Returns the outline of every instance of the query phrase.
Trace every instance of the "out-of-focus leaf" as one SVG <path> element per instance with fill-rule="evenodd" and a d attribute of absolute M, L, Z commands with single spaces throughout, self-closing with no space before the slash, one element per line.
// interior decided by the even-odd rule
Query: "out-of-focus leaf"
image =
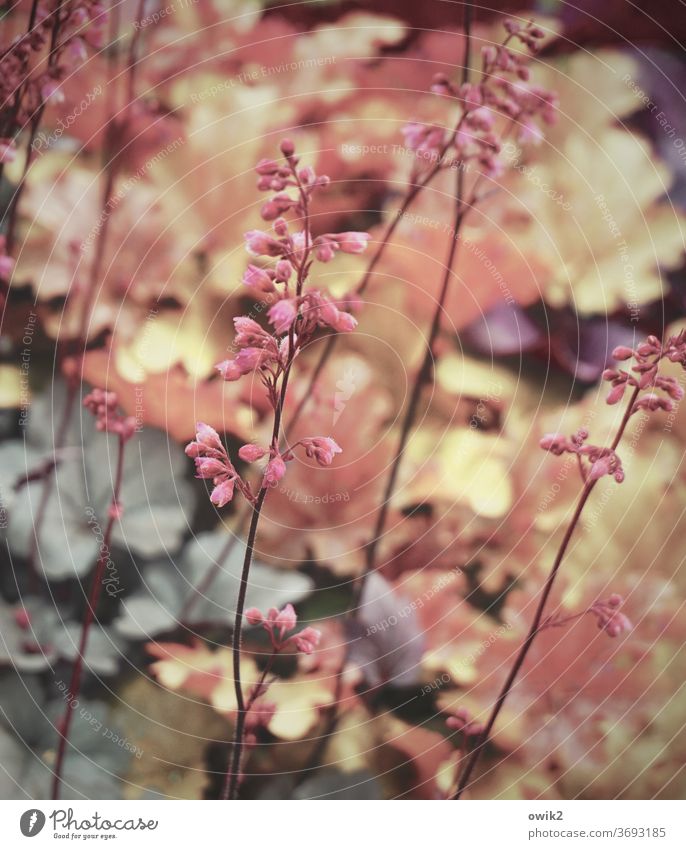
<path fill-rule="evenodd" d="M 56 469 L 53 491 L 46 510 L 40 538 L 39 560 L 47 577 L 54 580 L 83 576 L 95 563 L 102 541 L 116 476 L 118 440 L 96 430 L 92 415 L 77 405 L 67 434 L 71 446 L 82 444 L 83 454 L 79 448 L 66 448 Z M 112 541 L 139 555 L 150 557 L 177 550 L 194 506 L 193 489 L 183 478 L 187 460 L 181 449 L 161 431 L 147 429 L 136 434 L 126 446 L 121 499 L 125 514 L 114 526 Z M 14 553 L 26 556 L 30 548 L 43 481 L 35 481 L 21 488 L 15 498 L 9 523 L 8 540 Z M 64 403 L 64 392 L 47 393 L 31 412 L 28 440 L 40 450 L 48 451 L 54 438 L 56 422 Z M 14 451 L 24 451 L 23 443 L 14 441 Z"/>
<path fill-rule="evenodd" d="M 410 601 L 397 593 L 379 573 L 372 573 L 367 578 L 358 616 L 351 624 L 351 659 L 360 669 L 366 680 L 373 686 L 384 684 L 398 687 L 414 685 L 421 680 L 421 662 L 425 647 L 423 635 L 417 621 L 416 613 Z"/>
<path fill-rule="evenodd" d="M 495 356 L 514 355 L 535 349 L 545 338 L 540 328 L 533 322 L 522 308 L 514 304 L 500 303 L 472 323 L 461 334 L 464 341 L 482 353 Z"/>
<path fill-rule="evenodd" d="M 201 585 L 208 572 L 215 570 L 221 553 L 228 540 L 227 534 L 219 532 L 208 532 L 199 535 L 189 542 L 175 562 L 161 561 L 147 566 L 143 573 L 143 587 L 122 602 L 122 614 L 117 622 L 117 629 L 124 636 L 134 639 L 144 639 L 175 628 L 186 603 Z M 190 609 L 186 624 L 201 623 L 214 623 L 226 625 L 233 621 L 245 549 L 244 543 L 236 541 L 230 554 L 221 564 L 207 594 L 195 600 Z M 251 570 L 246 604 L 264 610 L 272 606 L 281 607 L 288 602 L 296 602 L 308 594 L 312 586 L 311 579 L 297 572 L 276 569 L 254 561 Z"/>

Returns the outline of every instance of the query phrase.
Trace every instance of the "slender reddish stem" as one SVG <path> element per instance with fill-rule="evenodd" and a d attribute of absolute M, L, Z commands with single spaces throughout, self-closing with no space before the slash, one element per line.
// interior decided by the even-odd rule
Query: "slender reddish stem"
<path fill-rule="evenodd" d="M 77 654 L 73 664 L 67 697 L 67 705 L 60 729 L 60 737 L 53 776 L 52 799 L 59 800 L 64 761 L 73 714 L 81 689 L 84 662 L 90 629 L 94 621 L 98 604 L 102 591 L 103 579 L 110 552 L 111 537 L 119 508 L 123 471 L 125 439 L 119 436 L 118 443 L 118 452 L 115 481 L 108 519 L 99 556 L 93 576 L 87 603 L 87 608 L 83 620 Z"/>
<path fill-rule="evenodd" d="M 544 585 L 531 626 L 493 707 L 491 713 L 478 742 L 472 752 L 459 779 L 457 788 L 453 798 L 459 800 L 467 787 L 499 715 L 510 693 L 535 639 L 541 629 L 545 608 L 561 565 L 584 508 L 598 480 L 587 479 L 580 493 L 574 512 L 560 544 L 552 566 Z M 640 390 L 637 386 L 632 393 L 616 435 L 611 446 L 614 451 L 621 440 L 631 415 Z"/>
<path fill-rule="evenodd" d="M 263 482 L 253 509 L 240 581 L 232 641 L 232 655 L 237 711 L 230 762 L 224 785 L 223 799 L 237 799 L 242 773 L 242 758 L 244 747 L 245 725 L 247 710 L 243 694 L 240 660 L 243 615 L 257 531 L 262 509 L 268 491 Z M 296 344 L 294 324 L 289 331 L 289 352 L 287 364 L 284 371 L 275 412 L 271 443 L 274 448 L 278 448 L 284 406 L 286 401 L 289 378 L 296 354 Z M 299 264 L 297 277 L 296 292 L 300 296 L 307 275 L 311 248 L 309 229 L 309 210 L 308 199 L 302 191 L 295 167 L 290 166 L 301 190 L 305 235 L 305 244 L 302 259 Z"/>

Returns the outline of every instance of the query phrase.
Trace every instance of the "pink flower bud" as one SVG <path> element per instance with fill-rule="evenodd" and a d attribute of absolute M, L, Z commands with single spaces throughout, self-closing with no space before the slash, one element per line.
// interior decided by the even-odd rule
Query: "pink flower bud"
<path fill-rule="evenodd" d="M 280 149 L 283 155 L 287 158 L 292 157 L 295 151 L 295 146 L 291 139 L 285 137 L 280 144 Z"/>
<path fill-rule="evenodd" d="M 352 254 L 358 254 L 364 252 L 367 248 L 370 235 L 365 232 L 359 232 L 351 231 L 333 235 L 332 237 L 336 242 L 341 251 Z"/>
<path fill-rule="evenodd" d="M 291 299 L 282 299 L 272 306 L 268 313 L 269 319 L 277 333 L 281 334 L 288 331 L 297 317 L 298 312 L 295 302 Z"/>
<path fill-rule="evenodd" d="M 212 479 L 226 471 L 224 463 L 218 459 L 206 457 L 195 457 L 196 477 L 200 479 Z"/>
<path fill-rule="evenodd" d="M 626 346 L 619 346 L 614 349 L 612 353 L 612 357 L 617 360 L 626 360 L 631 359 L 635 355 L 633 350 Z"/>
<path fill-rule="evenodd" d="M 270 293 L 275 291 L 271 276 L 267 271 L 251 264 L 247 266 L 243 275 L 242 282 L 247 287 L 265 293 Z"/>
<path fill-rule="evenodd" d="M 249 624 L 254 626 L 260 624 L 264 621 L 264 617 L 261 611 L 255 607 L 252 607 L 245 611 L 245 617 Z"/>
<path fill-rule="evenodd" d="M 211 449 L 223 450 L 223 446 L 218 434 L 215 429 L 203 422 L 198 422 L 196 425 L 196 439 L 201 445 Z"/>
<path fill-rule="evenodd" d="M 252 230 L 245 233 L 246 247 L 248 252 L 255 256 L 280 256 L 284 249 L 278 241 L 268 234 L 258 230 Z"/>
<path fill-rule="evenodd" d="M 227 479 L 215 486 L 210 496 L 210 501 L 216 506 L 220 508 L 224 506 L 232 500 L 234 493 L 234 479 Z"/>
<path fill-rule="evenodd" d="M 335 251 L 334 244 L 330 240 L 326 240 L 322 237 L 318 237 L 315 241 L 314 246 L 314 252 L 317 259 L 321 262 L 325 263 L 331 261 L 335 256 Z"/>
<path fill-rule="evenodd" d="M 607 405 L 613 405 L 617 403 L 621 400 L 625 393 L 626 387 L 626 383 L 622 382 L 612 387 L 606 399 Z"/>
<path fill-rule="evenodd" d="M 327 466 L 331 464 L 335 455 L 342 452 L 341 447 L 332 438 L 326 437 L 316 437 L 302 439 L 300 444 L 304 447 L 307 456 L 316 460 L 319 465 L 323 466 Z"/>
<path fill-rule="evenodd" d="M 270 460 L 265 470 L 263 481 L 264 487 L 276 487 L 286 472 L 286 465 L 281 456 L 277 455 Z"/>
<path fill-rule="evenodd" d="M 227 359 L 216 365 L 215 368 L 222 376 L 225 381 L 235 381 L 242 377 L 243 373 L 239 367 L 236 364 L 235 360 Z"/>
<path fill-rule="evenodd" d="M 282 637 L 286 632 L 294 629 L 297 624 L 297 616 L 292 605 L 289 603 L 279 612 L 274 621 L 275 626 L 280 627 Z"/>
<path fill-rule="evenodd" d="M 591 481 L 597 480 L 610 473 L 611 461 L 609 457 L 601 457 L 593 463 L 588 476 Z"/>
<path fill-rule="evenodd" d="M 311 627 L 307 627 L 292 638 L 295 644 L 297 649 L 307 655 L 312 654 L 319 644 L 321 637 L 321 632 Z"/>
<path fill-rule="evenodd" d="M 339 310 L 335 320 L 331 326 L 338 332 L 352 332 L 357 327 L 358 323 L 356 319 L 347 312 L 340 311 Z"/>
<path fill-rule="evenodd" d="M 260 459 L 268 453 L 267 449 L 255 444 L 244 444 L 239 450 L 239 457 L 246 462 L 253 462 Z"/>
<path fill-rule="evenodd" d="M 272 175 L 278 172 L 280 167 L 278 163 L 274 160 L 265 158 L 260 160 L 255 167 L 255 171 L 260 175 Z"/>
<path fill-rule="evenodd" d="M 280 260 L 276 263 L 275 272 L 276 279 L 282 282 L 288 281 L 292 275 L 294 270 L 290 261 L 286 260 Z"/>

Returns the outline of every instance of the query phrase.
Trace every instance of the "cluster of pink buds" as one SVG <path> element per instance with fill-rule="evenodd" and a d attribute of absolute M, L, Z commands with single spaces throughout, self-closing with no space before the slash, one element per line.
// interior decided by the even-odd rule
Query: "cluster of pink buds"
<path fill-rule="evenodd" d="M 333 462 L 334 456 L 343 450 L 331 437 L 311 437 L 300 440 L 284 452 L 279 452 L 275 444 L 270 449 L 251 443 L 243 445 L 239 450 L 239 457 L 246 462 L 254 462 L 268 455 L 270 458 L 265 469 L 262 486 L 270 488 L 276 486 L 286 473 L 286 463 L 294 459 L 294 450 L 299 446 L 303 447 L 307 456 L 315 459 L 320 466 L 328 466 Z"/>
<path fill-rule="evenodd" d="M 249 624 L 254 626 L 261 625 L 268 634 L 274 651 L 279 652 L 293 645 L 298 651 L 310 656 L 317 647 L 322 634 L 316 629 L 308 626 L 296 634 L 287 635 L 297 627 L 297 616 L 292 605 L 288 604 L 281 610 L 272 607 L 265 616 L 258 608 L 251 608 L 246 611 L 246 618 Z"/>
<path fill-rule="evenodd" d="M 597 601 L 590 607 L 588 612 L 596 616 L 598 628 L 605 631 L 609 636 L 615 638 L 619 636 L 623 633 L 631 631 L 633 627 L 632 624 L 626 615 L 622 613 L 620 609 L 624 603 L 624 599 L 618 594 L 614 593 L 605 601 Z"/>
<path fill-rule="evenodd" d="M 258 177 L 257 188 L 263 192 L 278 192 L 267 200 L 261 210 L 262 219 L 272 221 L 292 209 L 300 216 L 305 216 L 308 202 L 315 189 L 327 186 L 331 179 L 325 175 L 318 176 L 310 166 L 299 167 L 299 158 L 295 153 L 295 147 L 291 139 L 285 139 L 281 142 L 280 149 L 285 159 L 284 163 L 269 159 L 263 159 L 255 166 Z M 288 189 L 295 190 L 295 194 L 289 194 Z"/>
<path fill-rule="evenodd" d="M 483 733 L 484 727 L 482 723 L 473 720 L 468 710 L 464 708 L 459 708 L 453 716 L 446 718 L 446 724 L 449 729 L 462 732 L 466 736 L 477 736 Z"/>
<path fill-rule="evenodd" d="M 14 102 L 16 93 L 21 91 L 22 95 L 14 110 L 5 110 L 4 126 L 0 127 L 2 162 L 10 161 L 13 151 L 12 137 L 18 128 L 26 125 L 41 106 L 51 102 L 60 102 L 63 98 L 60 88 L 60 83 L 88 58 L 87 47 L 101 49 L 104 42 L 104 33 L 108 12 L 104 3 L 87 0 L 65 4 L 59 4 L 42 0 L 37 6 L 34 24 L 30 30 L 17 37 L 0 58 L 0 100 L 6 104 Z M 51 42 L 55 45 L 47 63 L 44 58 Z"/>
<path fill-rule="evenodd" d="M 118 398 L 116 393 L 106 391 L 100 388 L 95 388 L 83 399 L 83 406 L 93 414 L 96 420 L 96 427 L 100 431 L 116 434 L 124 441 L 131 439 L 136 430 L 136 417 L 122 415 L 118 408 Z"/>
<path fill-rule="evenodd" d="M 259 188 L 267 191 L 278 190 L 278 194 L 270 198 L 262 208 L 262 217 L 272 222 L 272 234 L 261 230 L 251 230 L 244 236 L 249 254 L 262 259 L 263 265 L 249 264 L 243 276 L 243 283 L 252 290 L 276 298 L 267 315 L 274 330 L 274 337 L 247 316 L 235 319 L 237 335 L 233 346 L 240 349 L 236 357 L 220 363 L 217 367 L 225 380 L 235 380 L 250 372 L 259 372 L 273 402 L 276 382 L 290 365 L 298 350 L 305 345 L 317 328 L 322 327 L 339 332 L 350 332 L 358 322 L 325 292 L 318 290 L 302 291 L 314 257 L 324 263 L 332 259 L 337 251 L 360 254 L 367 246 L 369 238 L 367 233 L 349 232 L 323 235 L 313 239 L 309 230 L 309 203 L 313 191 L 328 184 L 328 177 L 317 176 L 311 167 L 301 168 L 292 142 L 287 139 L 280 144 L 285 163 L 263 159 L 257 166 Z M 283 214 L 292 210 L 304 223 L 304 229 L 292 233 Z"/>
<path fill-rule="evenodd" d="M 686 345 L 683 332 L 677 336 L 671 337 L 664 347 L 657 337 L 651 335 L 634 349 L 627 346 L 620 346 L 614 349 L 612 356 L 619 361 L 636 360 L 630 372 L 620 368 L 611 368 L 604 371 L 603 379 L 611 383 L 611 390 L 607 397 L 607 404 L 616 404 L 621 400 L 628 386 L 647 392 L 635 401 L 632 412 L 643 410 L 649 412 L 660 410 L 671 412 L 674 408 L 674 402 L 680 401 L 684 395 L 684 391 L 674 378 L 659 374 L 659 363 L 664 357 L 673 362 L 680 362 L 683 367 L 686 363 Z"/>
<path fill-rule="evenodd" d="M 313 240 L 309 230 L 309 204 L 313 190 L 328 184 L 328 178 L 317 176 L 312 169 L 300 167 L 293 143 L 287 139 L 280 144 L 285 163 L 263 159 L 257 166 L 259 189 L 279 192 L 262 209 L 263 217 L 271 221 L 276 206 L 280 210 L 273 223 L 273 235 L 256 229 L 245 234 L 248 253 L 263 258 L 264 266 L 249 264 L 242 281 L 252 290 L 267 294 L 274 301 L 267 314 L 273 329 L 271 334 L 250 316 L 235 317 L 234 356 L 219 363 L 216 368 L 226 381 L 235 381 L 248 374 L 257 374 L 266 390 L 268 399 L 279 422 L 288 373 L 298 352 L 311 338 L 318 327 L 326 327 L 339 332 L 352 331 L 356 325 L 355 318 L 323 291 L 304 288 L 313 260 L 329 261 L 337 250 L 357 254 L 366 249 L 368 234 L 349 232 L 325 235 Z M 196 461 L 198 476 L 213 479 L 212 501 L 220 507 L 231 501 L 236 485 L 253 504 L 255 499 L 247 485 L 242 482 L 214 431 L 206 425 L 198 425 L 198 437 L 185 449 Z M 269 456 L 262 480 L 262 489 L 275 487 L 284 476 L 287 462 L 293 459 L 295 447 L 300 446 L 321 465 L 329 465 L 341 448 L 329 437 L 305 438 L 284 451 L 280 451 L 276 432 L 269 447 L 246 443 L 239 451 L 240 459 L 250 463 Z M 288 210 L 296 212 L 304 222 L 304 230 L 292 232 L 281 214 Z"/>
<path fill-rule="evenodd" d="M 185 453 L 195 461 L 197 478 L 212 480 L 214 487 L 209 499 L 218 507 L 222 507 L 231 501 L 237 488 L 251 504 L 256 501 L 249 484 L 240 477 L 216 431 L 210 425 L 200 422 L 196 426 L 196 439 L 186 446 Z M 294 459 L 294 450 L 299 446 L 303 447 L 307 456 L 314 459 L 323 467 L 331 464 L 335 455 L 341 453 L 341 449 L 331 437 L 313 437 L 302 439 L 285 451 L 279 452 L 278 447 L 274 444 L 269 448 L 250 443 L 243 445 L 238 452 L 240 458 L 245 462 L 252 463 L 269 455 L 262 482 L 264 488 L 276 487 L 286 472 L 286 463 Z"/>
<path fill-rule="evenodd" d="M 536 52 L 545 32 L 531 23 L 521 24 L 515 21 L 506 21 L 507 36 L 502 44 L 485 46 L 482 51 L 482 73 L 479 81 L 456 86 L 443 74 L 439 74 L 433 79 L 432 92 L 457 100 L 461 107 L 460 119 L 451 136 L 441 127 L 412 122 L 403 129 L 406 146 L 432 160 L 441 159 L 451 146 L 455 151 L 455 159 L 445 164 L 463 163 L 473 159 L 484 174 L 493 177 L 502 174 L 503 166 L 498 157 L 504 128 L 498 124 L 498 116 L 504 117 L 519 128 L 519 143 L 538 143 L 544 138 L 539 119 L 548 125 L 556 120 L 557 98 L 555 94 L 530 83 L 529 55 L 512 50 L 509 45 L 512 40 L 519 40 L 532 54 Z"/>
<path fill-rule="evenodd" d="M 217 368 L 225 380 L 235 380 L 251 372 L 259 372 L 273 403 L 276 382 L 290 365 L 298 350 L 304 346 L 318 327 L 329 328 L 338 332 L 347 332 L 355 329 L 357 322 L 342 304 L 320 290 L 302 291 L 314 258 L 327 263 L 339 250 L 348 253 L 361 253 L 368 246 L 368 233 L 328 233 L 313 239 L 309 230 L 309 203 L 313 191 L 328 184 L 328 177 L 318 177 L 311 168 L 300 168 L 292 141 L 286 139 L 280 145 L 286 164 L 263 159 L 257 167 L 259 177 L 258 186 L 266 191 L 277 188 L 280 193 L 271 198 L 262 209 L 262 216 L 273 223 L 273 234 L 254 229 L 245 234 L 247 251 L 254 256 L 272 260 L 272 264 L 248 265 L 242 281 L 251 290 L 278 298 L 268 312 L 269 322 L 275 330 L 272 336 L 252 319 L 245 317 L 235 318 L 236 332 L 235 347 L 240 349 L 236 356 L 219 364 Z M 305 229 L 291 233 L 287 220 L 281 216 L 288 210 L 294 211 L 304 222 Z M 293 196 L 284 190 L 295 189 Z"/>
<path fill-rule="evenodd" d="M 603 379 L 611 383 L 611 389 L 606 400 L 609 405 L 617 404 L 625 394 L 627 387 L 632 387 L 634 392 L 630 415 L 639 411 L 654 412 L 660 410 L 672 412 L 675 404 L 683 398 L 685 392 L 674 378 L 659 374 L 659 366 L 662 359 L 681 364 L 686 370 L 686 330 L 662 343 L 653 334 L 635 348 L 620 346 L 614 349 L 612 356 L 619 361 L 636 360 L 630 371 L 619 368 L 609 368 L 603 372 Z M 619 484 L 625 479 L 620 458 L 613 449 L 584 444 L 589 434 L 586 428 L 582 428 L 570 438 L 558 433 L 546 434 L 540 441 L 540 447 L 558 456 L 567 453 L 577 455 L 584 480 L 595 481 L 606 475 L 612 475 Z"/>
<path fill-rule="evenodd" d="M 617 483 L 622 483 L 625 477 L 620 458 L 613 449 L 585 444 L 590 434 L 586 428 L 580 428 L 577 432 L 569 437 L 558 433 L 552 433 L 544 435 L 539 443 L 541 448 L 557 456 L 567 453 L 576 455 L 580 463 L 584 480 L 595 481 L 607 475 L 613 476 Z"/>
<path fill-rule="evenodd" d="M 230 460 L 229 456 L 216 431 L 210 425 L 200 422 L 196 426 L 196 439 L 188 444 L 185 449 L 185 453 L 194 460 L 196 468 L 196 478 L 212 480 L 213 488 L 210 497 L 211 502 L 220 508 L 232 500 L 236 485 L 250 503 L 255 500 L 248 484 L 242 481 Z"/>
<path fill-rule="evenodd" d="M 336 252 L 340 251 L 350 254 L 359 254 L 364 252 L 367 248 L 370 236 L 367 232 L 349 231 L 333 234 L 324 234 L 315 238 L 314 243 L 314 254 L 318 260 L 325 263 L 331 261 L 335 256 Z"/>

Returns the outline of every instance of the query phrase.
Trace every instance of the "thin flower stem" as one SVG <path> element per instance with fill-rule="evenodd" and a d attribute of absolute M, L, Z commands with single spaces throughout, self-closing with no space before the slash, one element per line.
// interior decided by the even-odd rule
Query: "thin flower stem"
<path fill-rule="evenodd" d="M 8 255 L 12 253 L 14 246 L 19 202 L 24 190 L 29 169 L 33 159 L 33 147 L 35 139 L 45 108 L 45 101 L 42 101 L 31 117 L 29 136 L 22 174 L 9 204 L 6 243 Z M 61 0 L 53 15 L 55 15 L 51 30 L 51 39 L 48 60 L 48 68 L 52 69 L 59 58 L 58 39 L 62 20 L 61 11 L 65 0 Z M 28 33 L 32 30 L 37 10 L 32 7 L 30 16 Z M 17 109 L 23 93 L 18 91 Z"/>
<path fill-rule="evenodd" d="M 475 193 L 467 206 L 463 203 L 464 173 L 463 168 L 458 168 L 455 197 L 455 222 L 451 238 L 439 300 L 433 318 L 424 362 L 416 379 L 401 431 L 399 441 L 372 538 L 366 550 L 365 569 L 353 588 L 353 596 L 346 612 L 346 617 L 357 616 L 366 580 L 374 566 L 377 545 L 384 528 L 391 494 L 394 490 L 401 458 L 411 432 L 425 380 L 430 376 L 433 359 L 433 349 L 440 327 L 440 323 L 456 255 L 459 233 L 465 217 L 475 200 Z M 317 768 L 323 757 L 328 741 L 335 731 L 339 718 L 344 679 L 343 675 L 351 647 L 349 642 L 345 647 L 343 660 L 337 670 L 332 704 L 327 713 L 325 727 L 301 773 L 301 779 Z M 471 56 L 471 29 L 474 3 L 467 1 L 464 6 L 464 22 L 465 48 L 461 80 L 464 85 L 469 79 Z M 403 212 L 409 205 L 416 194 L 407 198 L 405 204 L 386 232 L 379 248 L 358 289 L 358 293 L 365 288 L 377 260 L 402 216 Z M 319 362 L 304 398 L 305 402 L 310 396 L 315 382 L 335 344 L 335 336 L 327 342 L 327 348 Z M 436 164 L 439 169 L 446 151 L 454 141 L 461 123 L 460 119 L 449 141 L 442 150 Z M 302 411 L 303 401 L 295 414 Z M 429 182 L 427 178 L 421 188 Z"/>
<path fill-rule="evenodd" d="M 456 258 L 460 232 L 467 210 L 471 207 L 471 203 L 465 203 L 463 196 L 464 171 L 460 168 L 457 173 L 457 182 L 455 198 L 455 217 L 453 229 L 450 233 L 450 243 L 440 293 L 433 316 L 423 361 L 415 380 L 402 424 L 397 446 L 393 458 L 373 532 L 365 551 L 365 568 L 354 588 L 350 611 L 354 617 L 359 607 L 367 577 L 375 568 L 378 545 L 383 534 L 391 501 L 396 485 L 402 458 L 414 426 L 423 390 L 430 379 L 435 356 L 434 347 L 438 336 L 453 273 L 453 266 Z"/>
<path fill-rule="evenodd" d="M 244 746 L 245 724 L 247 711 L 243 694 L 240 661 L 243 616 L 250 572 L 254 551 L 254 547 L 262 509 L 268 489 L 263 482 L 253 508 L 240 582 L 232 639 L 232 655 L 237 711 L 231 755 L 222 798 L 233 800 L 237 799 L 242 773 L 242 758 Z M 276 405 L 271 443 L 274 448 L 278 447 L 283 413 L 287 392 L 290 373 L 295 359 L 296 351 L 295 325 L 291 325 L 289 332 L 289 355 L 283 374 L 278 401 Z M 307 200 L 303 199 L 303 210 L 306 236 L 303 256 L 298 268 L 297 285 L 297 293 L 301 293 L 308 268 L 311 246 L 309 235 L 309 212 Z"/>
<path fill-rule="evenodd" d="M 430 377 L 434 358 L 433 350 L 440 327 L 440 322 L 449 288 L 453 265 L 456 257 L 459 232 L 470 204 L 464 205 L 462 198 L 463 186 L 463 170 L 459 169 L 457 175 L 457 184 L 455 200 L 456 213 L 440 295 L 433 317 L 424 360 L 416 378 L 402 425 L 400 435 L 372 536 L 366 548 L 364 571 L 354 585 L 351 599 L 346 612 L 346 617 L 358 616 L 365 584 L 375 565 L 377 548 L 385 526 L 390 500 L 395 488 L 401 460 L 414 424 L 423 388 Z M 316 768 L 328 740 L 335 730 L 339 714 L 338 708 L 342 696 L 343 672 L 351 646 L 348 642 L 344 654 L 344 658 L 337 672 L 333 699 L 325 728 L 303 772 L 304 775 Z"/>
<path fill-rule="evenodd" d="M 97 286 L 103 265 L 111 215 L 107 214 L 113 196 L 115 179 L 115 164 L 111 155 L 110 145 L 106 144 L 103 153 L 103 166 L 104 180 L 100 208 L 104 218 L 96 238 L 93 261 L 90 270 L 87 289 L 81 305 L 78 322 L 78 340 L 85 352 L 87 344 L 87 337 Z M 37 582 L 37 562 L 39 550 L 40 537 L 53 487 L 53 475 L 47 475 L 44 480 L 33 526 L 27 563 L 27 569 L 31 582 Z M 79 385 L 76 374 L 68 379 L 67 394 L 57 430 L 54 448 L 55 457 L 61 452 L 65 445 L 69 424 L 78 394 Z M 135 76 L 137 68 L 136 55 L 137 41 L 134 35 L 128 60 L 129 82 L 129 91 L 135 91 Z M 115 5 L 110 12 L 110 39 L 114 44 L 118 38 L 119 24 L 119 9 Z M 110 135 L 115 108 L 111 98 L 115 88 L 111 86 L 107 89 L 111 93 L 109 106 L 106 135 Z M 139 0 L 138 15 L 139 21 L 144 11 L 145 0 Z M 114 58 L 110 58 L 110 62 L 114 62 Z"/>
<path fill-rule="evenodd" d="M 99 600 L 101 595 L 104 575 L 109 556 L 112 533 L 119 509 L 123 470 L 125 439 L 119 435 L 118 444 L 118 452 L 115 481 L 110 506 L 108 522 L 106 526 L 100 553 L 93 576 L 86 609 L 82 625 L 77 654 L 72 669 L 68 693 L 67 707 L 60 728 L 60 736 L 53 775 L 52 800 L 59 800 L 64 762 L 73 714 L 81 689 L 84 662 L 90 629 L 94 621 Z"/>
<path fill-rule="evenodd" d="M 540 630 L 546 605 L 562 562 L 585 506 L 598 480 L 587 478 L 578 499 L 572 518 L 566 530 L 547 578 L 530 628 L 496 701 L 483 731 L 465 766 L 453 798 L 458 801 L 468 786 L 472 774 L 480 758 L 499 715 L 510 693 L 535 639 Z M 637 386 L 632 393 L 619 427 L 611 446 L 614 452 L 622 438 L 634 408 L 634 404 L 641 390 Z"/>
<path fill-rule="evenodd" d="M 429 185 L 440 171 L 445 154 L 454 140 L 457 131 L 453 131 L 449 140 L 443 147 L 439 155 L 422 179 L 409 185 L 401 204 L 386 228 L 375 250 L 355 291 L 355 295 L 362 296 L 366 290 L 376 267 L 382 258 L 401 220 L 418 195 Z M 310 377 L 306 388 L 284 431 L 286 438 L 293 430 L 299 421 L 306 406 L 314 395 L 314 389 L 331 357 L 338 341 L 338 334 L 332 333 L 327 338 L 322 352 Z M 231 554 L 237 538 L 232 538 L 227 543 L 215 562 L 186 603 L 180 619 L 183 623 L 196 602 L 197 594 L 205 592 L 209 589 L 216 578 L 225 560 Z M 463 67 L 462 82 L 467 82 L 470 58 L 472 3 L 468 1 L 465 5 L 465 56 Z M 246 510 L 237 523 L 240 528 L 250 514 Z"/>
<path fill-rule="evenodd" d="M 247 711 L 243 695 L 240 662 L 242 635 L 242 623 L 250 569 L 259 520 L 267 489 L 263 487 L 260 491 L 253 512 L 247 541 L 234 622 L 234 628 L 232 645 L 233 670 L 237 707 L 237 711 L 230 765 L 225 781 L 223 798 L 233 800 L 237 798 L 241 768 L 245 723 Z"/>

